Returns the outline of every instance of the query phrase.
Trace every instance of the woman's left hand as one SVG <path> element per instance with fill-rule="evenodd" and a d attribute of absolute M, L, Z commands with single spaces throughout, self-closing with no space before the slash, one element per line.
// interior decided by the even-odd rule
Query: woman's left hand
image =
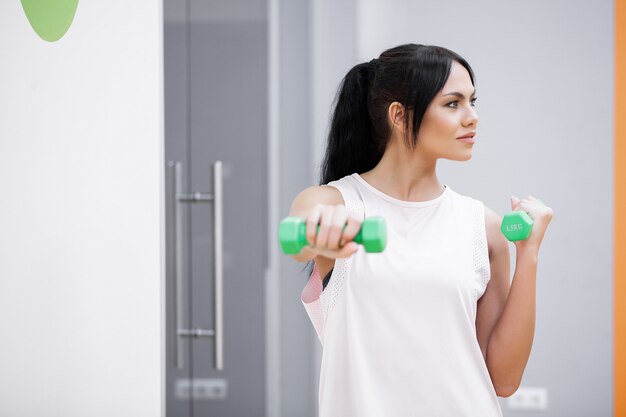
<path fill-rule="evenodd" d="M 511 206 L 513 211 L 524 210 L 533 219 L 534 223 L 530 236 L 525 240 L 514 242 L 518 250 L 527 247 L 532 247 L 538 250 L 544 237 L 547 228 L 553 217 L 553 210 L 538 199 L 531 196 L 521 199 L 512 195 L 511 200 Z"/>

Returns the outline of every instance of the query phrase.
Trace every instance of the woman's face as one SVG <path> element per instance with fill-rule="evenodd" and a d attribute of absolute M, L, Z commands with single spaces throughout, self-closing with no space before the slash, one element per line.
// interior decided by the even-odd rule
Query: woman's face
<path fill-rule="evenodd" d="M 416 151 L 424 153 L 434 158 L 443 158 L 453 160 L 464 161 L 470 159 L 478 121 L 478 117 L 474 107 L 475 95 L 475 89 L 471 81 L 469 74 L 465 68 L 457 62 L 453 62 L 448 79 L 443 88 L 438 93 L 429 105 L 423 117 L 418 134 Z"/>

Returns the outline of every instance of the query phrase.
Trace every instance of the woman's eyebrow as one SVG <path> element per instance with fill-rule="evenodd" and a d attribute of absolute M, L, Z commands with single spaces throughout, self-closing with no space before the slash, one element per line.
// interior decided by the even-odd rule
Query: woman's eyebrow
<path fill-rule="evenodd" d="M 452 95 L 457 97 L 461 99 L 464 99 L 465 97 L 462 93 L 454 91 L 449 93 L 443 94 L 443 96 L 447 96 Z M 475 88 L 471 96 L 473 96 L 476 94 L 476 90 Z"/>

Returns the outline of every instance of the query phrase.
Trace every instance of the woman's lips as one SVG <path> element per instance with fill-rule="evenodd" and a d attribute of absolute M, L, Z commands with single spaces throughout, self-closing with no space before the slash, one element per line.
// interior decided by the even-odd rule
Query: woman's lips
<path fill-rule="evenodd" d="M 466 143 L 473 144 L 475 143 L 475 139 L 474 141 L 473 137 L 462 137 L 457 139 L 458 140 L 462 141 Z"/>
<path fill-rule="evenodd" d="M 473 139 L 476 133 L 474 132 L 469 132 L 460 137 L 457 138 L 457 140 L 460 140 L 466 143 L 473 144 L 475 143 L 475 140 Z"/>

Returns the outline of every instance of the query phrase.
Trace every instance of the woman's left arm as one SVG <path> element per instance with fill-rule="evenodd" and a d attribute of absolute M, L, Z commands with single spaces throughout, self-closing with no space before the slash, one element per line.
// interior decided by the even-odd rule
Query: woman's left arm
<path fill-rule="evenodd" d="M 515 270 L 512 282 L 509 287 L 510 264 L 508 242 L 500 231 L 501 218 L 492 210 L 485 208 L 486 231 L 489 250 L 491 277 L 485 293 L 479 302 L 476 321 L 477 337 L 487 365 L 497 396 L 507 397 L 513 394 L 519 386 L 529 357 L 534 337 L 536 293 L 536 276 L 539 248 L 547 227 L 553 216 L 552 210 L 531 197 L 521 200 L 512 198 L 512 210 L 526 210 L 534 221 L 533 230 L 528 239 L 516 242 L 516 259 Z"/>

